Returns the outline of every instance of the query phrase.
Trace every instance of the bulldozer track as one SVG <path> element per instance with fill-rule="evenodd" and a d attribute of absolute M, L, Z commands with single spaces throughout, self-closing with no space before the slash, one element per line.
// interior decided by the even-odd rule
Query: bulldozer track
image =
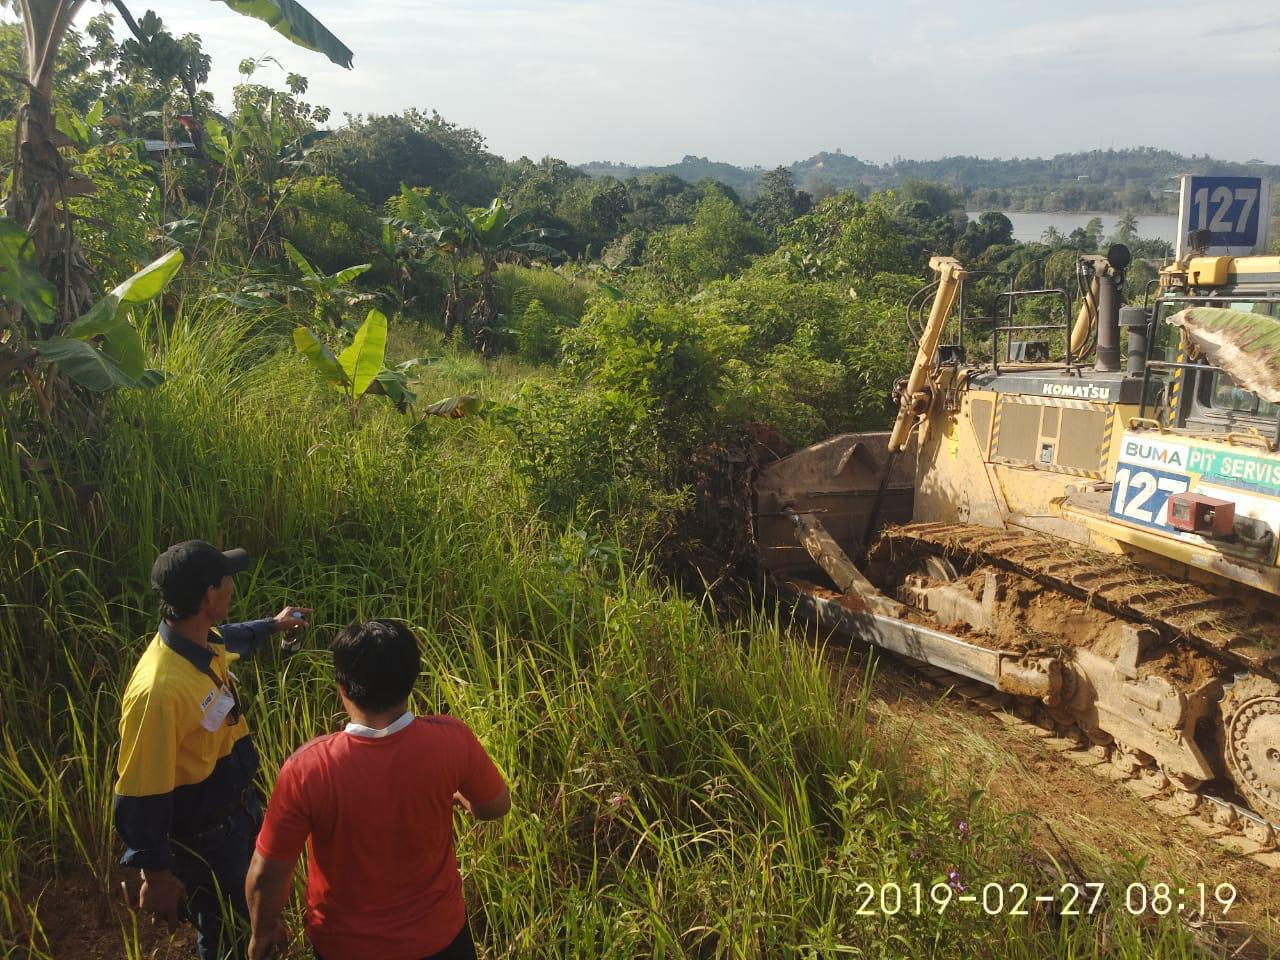
<path fill-rule="evenodd" d="M 1246 858 L 1268 869 L 1280 872 L 1280 823 L 1274 823 L 1212 788 L 1182 789 L 1150 762 L 1144 762 L 1116 745 L 1093 744 L 1081 730 L 1058 723 L 1035 697 L 1012 695 L 927 662 L 878 647 L 877 654 L 890 659 L 964 706 L 1014 729 L 1061 757 L 1104 780 L 1124 787 L 1169 820 L 1185 826 L 1235 856 Z M 810 585 L 786 580 L 775 584 L 785 596 L 795 600 L 812 599 Z M 809 619 L 812 608 L 802 603 L 793 613 Z M 816 592 L 833 597 L 837 595 L 819 588 Z"/>
<path fill-rule="evenodd" d="M 1000 530 L 968 524 L 926 523 L 887 528 L 872 555 L 874 565 L 925 547 L 952 561 L 1000 568 L 1096 606 L 1112 616 L 1156 629 L 1170 641 L 1193 645 L 1217 660 L 1235 680 L 1224 683 L 1228 692 L 1238 682 L 1274 681 L 1280 672 L 1280 623 L 1273 618 L 1260 618 L 1200 586 L 1164 577 L 1125 558 L 1101 553 L 1033 532 Z M 1161 813 L 1187 825 L 1236 854 L 1280 871 L 1280 826 L 1207 784 L 1187 789 L 1170 778 L 1149 758 L 1130 752 L 1118 744 L 1093 744 L 1080 729 L 1061 725 L 1035 698 L 1008 695 L 932 664 L 891 653 L 935 685 L 1006 724 L 1018 727 L 1067 759 L 1131 790 Z"/>
<path fill-rule="evenodd" d="M 880 654 L 893 658 L 954 700 L 1038 740 L 1045 748 L 1108 781 L 1123 786 L 1165 817 L 1184 825 L 1233 854 L 1247 858 L 1269 869 L 1280 871 L 1280 824 L 1272 823 L 1229 798 L 1209 791 L 1189 792 L 1176 789 L 1152 767 L 1132 764 L 1132 758 L 1110 747 L 1087 746 L 1059 726 L 1031 699 L 1010 696 L 928 663 L 885 651 Z"/>
<path fill-rule="evenodd" d="M 1124 557 L 1106 554 L 1029 531 L 1011 531 L 960 523 L 922 523 L 887 529 L 878 548 L 895 552 L 926 543 L 946 556 L 1004 569 L 1085 601 L 1117 617 L 1158 629 L 1171 641 L 1187 642 L 1222 660 L 1227 668 L 1252 670 L 1280 680 L 1280 620 L 1259 620 L 1239 604 L 1233 604 L 1201 586 L 1160 575 Z"/>

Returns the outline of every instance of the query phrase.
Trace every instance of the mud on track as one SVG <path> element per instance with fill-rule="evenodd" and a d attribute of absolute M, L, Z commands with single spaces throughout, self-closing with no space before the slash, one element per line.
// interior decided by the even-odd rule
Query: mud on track
<path fill-rule="evenodd" d="M 1124 784 L 1077 763 L 1047 745 L 1046 734 L 1004 712 L 980 709 L 952 693 L 949 682 L 933 681 L 890 654 L 832 641 L 826 649 L 828 664 L 851 698 L 860 695 L 869 661 L 875 661 L 868 722 L 877 733 L 902 749 L 912 764 L 936 772 L 959 799 L 977 786 L 1002 813 L 1030 813 L 1032 843 L 1041 852 L 1062 861 L 1064 853 L 1086 870 L 1103 862 L 1147 860 L 1142 876 L 1148 883 L 1181 881 L 1185 884 L 1232 882 L 1240 894 L 1225 923 L 1203 931 L 1204 943 L 1225 946 L 1224 955 L 1244 958 L 1280 956 L 1280 872 L 1232 852 L 1187 822 L 1156 809 Z"/>

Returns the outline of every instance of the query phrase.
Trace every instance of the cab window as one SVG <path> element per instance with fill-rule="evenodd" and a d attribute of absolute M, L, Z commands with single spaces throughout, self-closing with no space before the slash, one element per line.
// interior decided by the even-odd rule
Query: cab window
<path fill-rule="evenodd" d="M 1225 373 L 1220 372 L 1203 378 L 1200 396 L 1201 403 L 1218 412 L 1271 419 L 1280 416 L 1280 405 L 1262 400 L 1255 394 L 1241 388 Z M 1233 301 L 1222 305 L 1238 311 L 1262 314 L 1274 317 L 1280 316 L 1280 303 L 1266 302 Z"/>

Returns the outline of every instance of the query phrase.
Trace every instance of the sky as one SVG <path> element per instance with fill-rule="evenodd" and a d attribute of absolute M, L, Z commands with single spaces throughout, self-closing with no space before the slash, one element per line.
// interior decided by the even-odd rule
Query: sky
<path fill-rule="evenodd" d="M 330 105 L 335 115 L 436 109 L 448 120 L 481 130 L 492 150 L 508 158 L 554 156 L 573 162 L 611 160 L 645 165 L 678 162 L 686 153 L 743 165 L 773 166 L 837 149 L 871 162 L 962 155 L 1008 158 L 1144 145 L 1228 159 L 1280 162 L 1280 124 L 1276 123 L 1275 91 L 1280 88 L 1280 7 L 1272 0 L 1235 0 L 1231 3 L 1061 0 L 878 0 L 685 0 L 303 0 L 303 4 L 354 51 L 354 68 L 347 72 L 214 0 L 163 0 L 155 6 L 171 31 L 199 33 L 214 63 L 210 86 L 220 103 L 228 104 L 241 58 L 269 55 L 310 79 L 309 101 Z M 269 63 L 256 79 L 284 79 Z M 102 9 L 89 3 L 82 20 Z"/>

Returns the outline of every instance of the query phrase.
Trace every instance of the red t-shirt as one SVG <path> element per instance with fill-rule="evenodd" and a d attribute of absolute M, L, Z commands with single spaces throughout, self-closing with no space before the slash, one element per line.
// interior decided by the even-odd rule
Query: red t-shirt
<path fill-rule="evenodd" d="M 452 796 L 456 790 L 474 804 L 494 801 L 504 786 L 503 778 L 466 724 L 446 716 L 419 717 L 392 734 L 376 738 L 341 732 L 319 737 L 300 748 L 283 764 L 256 842 L 257 852 L 268 860 L 295 861 L 309 836 L 310 854 L 307 887 L 307 934 L 316 950 L 327 960 L 362 960 L 373 956 L 387 960 L 416 960 L 445 948 L 463 927 L 465 912 L 453 842 Z"/>

